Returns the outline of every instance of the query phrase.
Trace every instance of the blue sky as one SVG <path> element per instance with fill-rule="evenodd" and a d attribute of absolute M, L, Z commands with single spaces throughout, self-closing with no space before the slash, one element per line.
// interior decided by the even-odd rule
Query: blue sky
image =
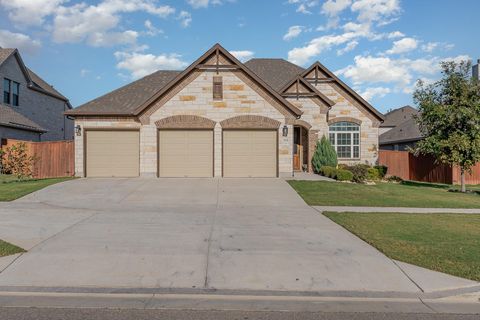
<path fill-rule="evenodd" d="M 285 0 L 281 1 L 239 0 L 182 0 L 178 1 L 148 0 L 100 0 L 96 1 L 52 0 L 0 0 L 0 47 L 18 47 L 26 64 L 68 97 L 74 106 L 79 105 L 158 69 L 183 69 L 218 41 L 243 61 L 252 57 L 275 57 L 284 58 L 305 67 L 317 60 L 333 71 L 381 111 L 412 103 L 411 95 L 416 79 L 432 81 L 438 78 L 438 61 L 449 59 L 480 59 L 480 45 L 478 33 L 480 1 L 476 0 Z"/>

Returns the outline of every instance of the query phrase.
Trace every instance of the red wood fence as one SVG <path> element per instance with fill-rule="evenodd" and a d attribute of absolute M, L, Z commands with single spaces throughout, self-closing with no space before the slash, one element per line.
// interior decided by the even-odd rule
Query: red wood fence
<path fill-rule="evenodd" d="M 391 176 L 397 176 L 405 180 L 410 180 L 437 183 L 456 184 L 460 184 L 460 170 L 457 166 L 453 168 L 449 166 L 435 163 L 434 158 L 429 156 L 419 156 L 417 157 L 406 151 L 400 151 L 380 150 L 378 161 L 380 165 L 384 165 L 388 167 L 387 174 Z M 472 173 L 466 175 L 466 184 L 480 184 L 480 164 L 478 164 L 472 169 Z"/>
<path fill-rule="evenodd" d="M 39 178 L 74 176 L 74 141 L 59 141 L 39 142 L 23 141 L 10 139 L 2 140 L 2 148 L 6 148 L 22 142 L 26 144 L 29 155 L 33 155 L 36 159 L 33 167 L 34 177 Z"/>

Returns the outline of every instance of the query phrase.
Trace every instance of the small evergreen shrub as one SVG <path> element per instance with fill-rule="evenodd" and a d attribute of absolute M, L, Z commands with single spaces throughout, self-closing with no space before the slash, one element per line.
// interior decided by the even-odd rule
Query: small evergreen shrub
<path fill-rule="evenodd" d="M 320 174 L 327 177 L 334 178 L 336 175 L 336 168 L 329 166 L 322 166 L 320 170 Z"/>
<path fill-rule="evenodd" d="M 373 167 L 377 169 L 379 174 L 379 178 L 383 179 L 387 173 L 388 167 L 383 165 L 378 165 Z"/>
<path fill-rule="evenodd" d="M 367 169 L 368 175 L 368 180 L 375 181 L 379 180 L 380 178 L 380 174 L 378 169 L 373 167 Z"/>
<path fill-rule="evenodd" d="M 335 150 L 330 143 L 328 139 L 324 136 L 322 136 L 321 140 L 317 142 L 316 146 L 315 151 L 312 158 L 312 166 L 315 173 L 321 173 L 320 169 L 324 166 L 337 167 L 337 156 Z"/>
<path fill-rule="evenodd" d="M 351 171 L 343 169 L 338 169 L 336 173 L 336 179 L 339 181 L 352 181 L 353 177 L 353 173 Z"/>
<path fill-rule="evenodd" d="M 362 183 L 366 181 L 368 178 L 368 172 L 369 166 L 364 164 L 358 164 L 351 166 L 347 167 L 347 171 L 348 169 L 353 175 L 353 181 L 358 183 Z"/>

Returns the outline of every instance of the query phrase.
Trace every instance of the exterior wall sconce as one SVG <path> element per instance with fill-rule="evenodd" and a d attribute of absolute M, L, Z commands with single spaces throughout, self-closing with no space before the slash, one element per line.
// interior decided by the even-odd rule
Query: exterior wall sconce
<path fill-rule="evenodd" d="M 285 124 L 282 129 L 282 133 L 283 137 L 287 137 L 288 135 L 288 128 Z"/>
<path fill-rule="evenodd" d="M 81 131 L 81 127 L 80 125 L 76 125 L 75 128 L 75 132 L 77 136 L 81 136 L 82 132 Z"/>

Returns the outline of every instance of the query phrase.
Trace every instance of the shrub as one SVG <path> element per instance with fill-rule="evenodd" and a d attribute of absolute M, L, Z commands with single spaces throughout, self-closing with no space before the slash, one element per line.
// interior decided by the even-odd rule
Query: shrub
<path fill-rule="evenodd" d="M 368 180 L 370 180 L 375 181 L 380 179 L 380 174 L 378 169 L 373 167 L 367 169 L 367 176 Z"/>
<path fill-rule="evenodd" d="M 33 166 L 35 161 L 35 157 L 28 155 L 27 149 L 27 145 L 22 142 L 11 146 L 2 151 L 1 155 L 2 171 L 5 173 L 9 173 L 15 175 L 19 180 L 24 179 L 33 175 Z"/>
<path fill-rule="evenodd" d="M 361 183 L 367 180 L 368 176 L 368 172 L 369 166 L 364 164 L 356 164 L 358 165 L 349 166 L 347 169 L 352 172 L 353 176 L 353 181 L 356 182 Z"/>
<path fill-rule="evenodd" d="M 329 166 L 322 166 L 320 170 L 320 173 L 326 177 L 335 178 L 336 174 L 336 168 Z"/>
<path fill-rule="evenodd" d="M 337 172 L 336 179 L 339 181 L 352 181 L 353 177 L 353 173 L 351 171 L 343 169 L 338 169 Z"/>
<path fill-rule="evenodd" d="M 385 176 L 387 172 L 388 168 L 387 166 L 382 165 L 378 165 L 373 167 L 377 169 L 379 174 L 379 178 L 383 179 Z"/>
<path fill-rule="evenodd" d="M 337 157 L 336 153 L 334 149 L 328 140 L 324 135 L 319 142 L 318 140 L 316 146 L 312 159 L 312 166 L 315 173 L 320 173 L 321 168 L 324 166 L 336 167 L 337 163 Z"/>

